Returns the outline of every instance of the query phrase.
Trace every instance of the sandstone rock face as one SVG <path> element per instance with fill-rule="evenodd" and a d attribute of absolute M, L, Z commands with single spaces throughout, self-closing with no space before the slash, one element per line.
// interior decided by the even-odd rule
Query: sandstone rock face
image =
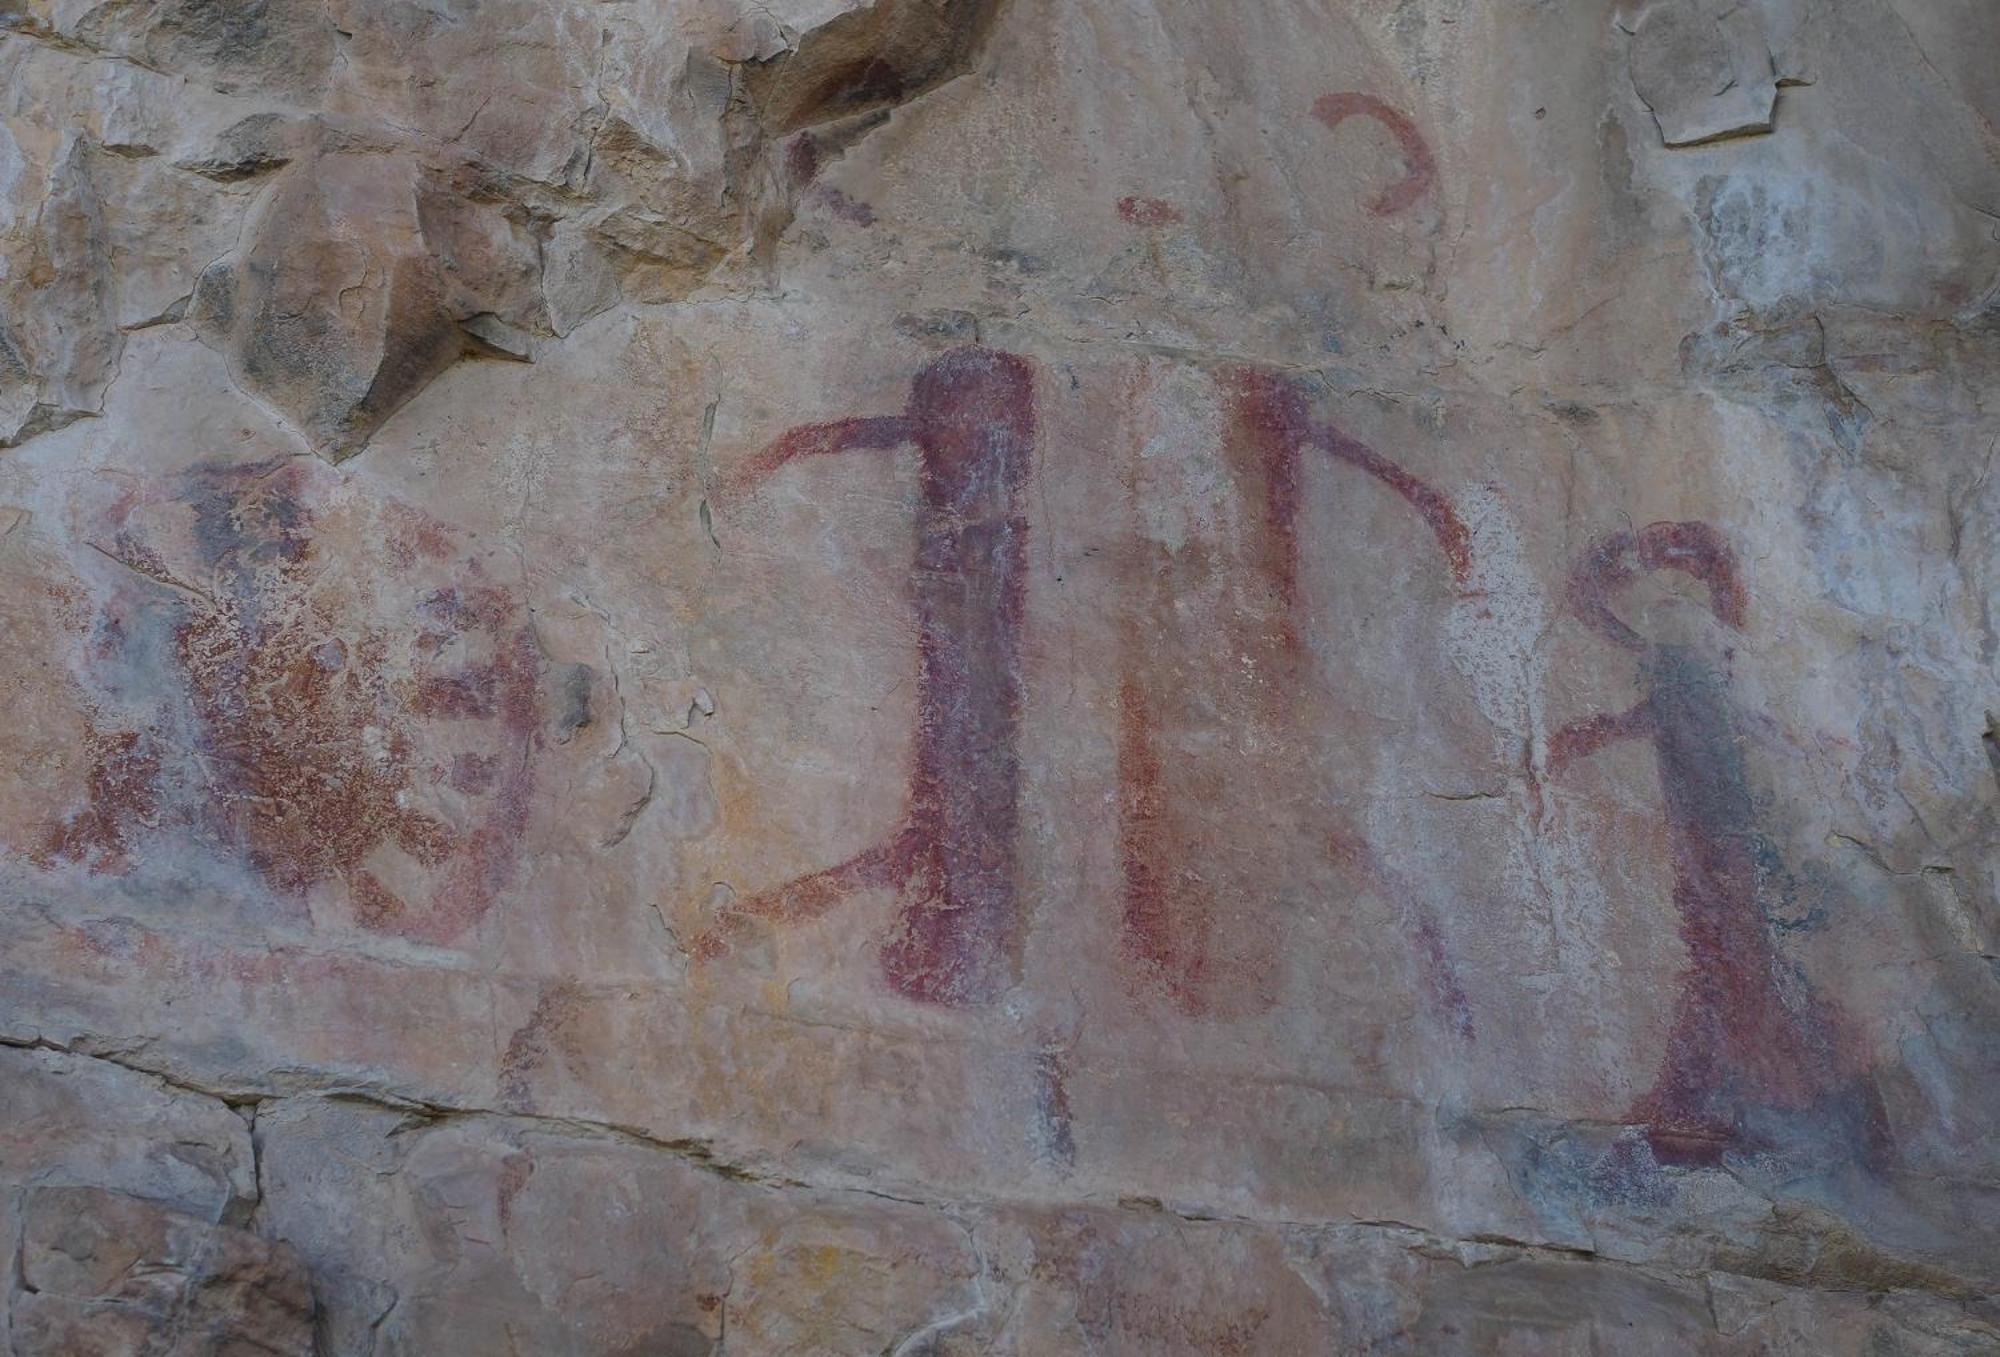
<path fill-rule="evenodd" d="M 18 1295 L 9 1319 L 16 1348 L 28 1351 L 122 1354 L 273 1353 L 306 1355 L 313 1351 L 310 1290 L 304 1272 L 287 1246 L 95 1188 L 37 1188 L 27 1195 L 19 1247 Z"/>
<path fill-rule="evenodd" d="M 0 0 L 0 750 L 0 1346 L 25 1354 L 1693 1353 L 2000 1353 L 2000 479 L 2000 38 L 1984 0 L 1097 2 L 1070 0 Z"/>

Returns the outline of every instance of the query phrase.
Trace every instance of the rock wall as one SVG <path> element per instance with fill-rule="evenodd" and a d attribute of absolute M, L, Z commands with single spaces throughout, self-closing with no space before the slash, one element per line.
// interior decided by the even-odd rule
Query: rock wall
<path fill-rule="evenodd" d="M 656 0 L 0 0 L 0 673 L 10 716 L 0 761 L 0 1333 L 18 1354 L 1705 1353 L 1938 1354 L 2000 1351 L 2000 699 L 1991 598 L 2000 581 L 2000 30 L 1989 0 Z"/>

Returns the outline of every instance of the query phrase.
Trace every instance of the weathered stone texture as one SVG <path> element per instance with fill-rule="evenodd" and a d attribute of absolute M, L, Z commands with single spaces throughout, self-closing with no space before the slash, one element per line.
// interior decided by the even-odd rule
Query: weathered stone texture
<path fill-rule="evenodd" d="M 35 1188 L 25 1196 L 10 1330 L 16 1347 L 29 1352 L 193 1356 L 197 1354 L 280 1354 L 303 1357 L 313 1352 L 310 1287 L 289 1246 L 95 1188 Z"/>
<path fill-rule="evenodd" d="M 0 1344 L 19 1354 L 591 1354 L 2000 1353 L 2000 479 L 2000 36 L 1986 0 L 1258 0 L 661 0 L 0 0 L 0 1103 Z"/>

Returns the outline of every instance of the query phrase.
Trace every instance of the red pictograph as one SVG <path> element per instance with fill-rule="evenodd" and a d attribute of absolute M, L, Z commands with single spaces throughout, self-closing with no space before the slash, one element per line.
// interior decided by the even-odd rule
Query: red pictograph
<path fill-rule="evenodd" d="M 1638 657 L 1641 698 L 1630 710 L 1578 720 L 1551 739 L 1548 766 L 1552 775 L 1616 741 L 1645 737 L 1652 743 L 1674 876 L 1674 900 L 1688 959 L 1662 1065 L 1629 1116 L 1644 1124 L 1656 1158 L 1665 1163 L 1714 1164 L 1728 1151 L 1760 1148 L 1773 1140 L 1776 1118 L 1805 1115 L 1872 1154 L 1885 1131 L 1881 1103 L 1860 1073 L 1848 1024 L 1833 1003 L 1819 996 L 1776 944 L 1765 906 L 1779 868 L 1756 819 L 1724 661 L 1696 644 L 1647 639 L 1613 610 L 1616 593 L 1644 573 L 1676 570 L 1706 587 L 1708 610 L 1726 627 L 1740 631 L 1747 625 L 1747 599 L 1730 546 L 1714 528 L 1701 522 L 1664 522 L 1603 537 L 1586 550 L 1571 576 L 1570 607 L 1600 634 Z"/>
<path fill-rule="evenodd" d="M 1375 215 L 1392 215 L 1413 205 L 1431 189 L 1436 179 L 1436 162 L 1428 144 L 1409 117 L 1375 96 L 1356 92 L 1342 92 L 1325 94 L 1314 103 L 1313 115 L 1332 130 L 1351 117 L 1366 117 L 1378 123 L 1396 140 L 1406 166 L 1404 176 L 1377 195 L 1368 208 Z"/>
<path fill-rule="evenodd" d="M 733 477 L 732 490 L 741 494 L 798 458 L 851 451 L 914 448 L 919 460 L 921 489 L 910 586 L 918 617 L 918 716 L 904 823 L 883 840 L 837 865 L 766 891 L 730 907 L 690 949 L 699 961 L 727 952 L 751 918 L 792 924 L 827 913 L 859 890 L 896 890 L 902 901 L 898 925 L 881 950 L 882 971 L 891 988 L 910 999 L 957 1007 L 989 1002 L 1015 981 L 1022 928 L 1016 863 L 1020 772 L 1016 744 L 1022 698 L 1021 651 L 1027 530 L 1023 501 L 1032 465 L 1035 425 L 1033 369 L 1025 358 L 970 346 L 945 354 L 919 372 L 903 413 L 803 426 L 780 438 Z"/>
<path fill-rule="evenodd" d="M 1161 753 L 1173 694 L 1154 691 L 1142 675 L 1151 645 L 1128 637 L 1127 669 L 1119 690 L 1118 758 L 1123 952 L 1142 982 L 1190 1016 L 1244 1016 L 1275 1004 L 1278 932 L 1271 919 L 1224 919 L 1217 866 L 1232 846 L 1211 840 L 1212 809 Z M 1229 633 L 1213 642 L 1220 654 L 1246 659 L 1260 680 L 1254 685 L 1231 685 L 1246 706 L 1237 718 L 1252 734 L 1246 743 L 1271 749 L 1296 746 L 1298 693 L 1310 680 L 1307 654 L 1299 634 L 1299 515 L 1304 457 L 1313 448 L 1387 486 L 1417 513 L 1436 539 L 1453 582 L 1468 589 L 1472 566 L 1470 534 L 1446 495 L 1335 425 L 1314 420 L 1303 388 L 1292 379 L 1260 370 L 1242 370 L 1230 377 L 1231 426 L 1225 458 L 1257 512 L 1257 533 L 1243 551 L 1264 587 L 1245 596 L 1226 622 Z M 1352 835 L 1336 834 L 1334 859 L 1390 892 L 1405 915 L 1425 987 L 1443 1025 L 1467 1039 L 1473 1034 L 1470 1010 L 1432 913 Z"/>

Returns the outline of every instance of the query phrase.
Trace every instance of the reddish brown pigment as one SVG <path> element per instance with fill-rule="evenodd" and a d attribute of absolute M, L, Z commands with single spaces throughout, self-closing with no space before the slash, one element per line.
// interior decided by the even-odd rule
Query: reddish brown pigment
<path fill-rule="evenodd" d="M 175 593 L 182 610 L 172 652 L 186 685 L 204 801 L 197 816 L 270 885 L 296 896 L 332 879 L 344 882 L 354 919 L 364 928 L 440 944 L 455 939 L 484 916 L 515 870 L 516 846 L 525 827 L 539 724 L 538 653 L 510 595 L 481 579 L 476 562 L 463 567 L 464 586 L 431 590 L 398 628 L 357 622 L 333 591 L 322 589 L 300 462 L 198 466 L 184 477 L 177 495 L 194 513 L 194 546 L 209 575 Z M 428 733 L 468 731 L 486 744 L 492 773 L 478 817 L 460 827 L 410 807 L 411 793 L 427 782 L 447 782 L 457 764 L 431 764 L 422 746 Z M 406 570 L 448 551 L 442 529 L 409 509 L 384 513 L 391 558 Z M 369 867 L 387 849 L 407 857 L 429 883 L 429 901 L 413 909 Z M 121 531 L 118 550 L 159 579 L 165 569 L 144 543 Z"/>
<path fill-rule="evenodd" d="M 1641 570 L 1677 569 L 1707 586 L 1713 615 L 1739 630 L 1745 623 L 1746 600 L 1728 544 L 1705 523 L 1657 523 L 1639 532 L 1610 535 L 1588 548 L 1571 579 L 1571 599 L 1577 611 L 1607 638 L 1640 654 L 1641 701 L 1627 712 L 1577 722 L 1551 740 L 1550 772 L 1617 740 L 1647 736 L 1652 741 L 1668 833 L 1680 934 L 1688 954 L 1665 1056 L 1652 1087 L 1629 1114 L 1646 1125 L 1656 1158 L 1666 1163 L 1715 1164 L 1730 1150 L 1768 1147 L 1773 1114 L 1805 1115 L 1872 1152 L 1885 1126 L 1877 1097 L 1858 1076 L 1844 1019 L 1778 951 L 1760 901 L 1769 866 L 1764 859 L 1724 669 L 1694 646 L 1648 642 L 1611 611 L 1612 594 Z"/>
<path fill-rule="evenodd" d="M 583 993 L 574 982 L 560 981 L 546 985 L 528 1019 L 511 1036 L 500 1061 L 498 1073 L 503 1106 L 519 1111 L 532 1111 L 535 1105 L 533 1090 L 535 1076 L 553 1056 L 574 1055 L 574 1043 L 568 1036 L 568 1029 L 578 1018 Z"/>
<path fill-rule="evenodd" d="M 811 185 L 817 179 L 821 166 L 818 143 L 812 132 L 801 132 L 786 145 L 785 162 L 787 177 L 795 186 L 804 187 Z"/>
<path fill-rule="evenodd" d="M 1036 1113 L 1039 1147 L 1043 1157 L 1063 1170 L 1073 1166 L 1076 1155 L 1072 1113 L 1066 1083 L 1066 1063 L 1060 1047 L 1050 1046 L 1039 1051 L 1036 1061 Z"/>
<path fill-rule="evenodd" d="M 856 200 L 841 190 L 826 186 L 814 187 L 822 168 L 819 144 L 811 132 L 801 132 L 786 145 L 784 160 L 786 176 L 797 189 L 811 191 L 805 195 L 808 200 L 822 206 L 835 218 L 860 227 L 872 226 L 877 219 L 874 210 L 868 203 Z"/>
<path fill-rule="evenodd" d="M 498 1220 L 504 1234 L 511 1228 L 514 1204 L 521 1192 L 527 1187 L 535 1172 L 535 1163 L 531 1151 L 523 1149 L 509 1153 L 501 1162 L 496 1189 L 496 1207 Z"/>
<path fill-rule="evenodd" d="M 1035 1276 L 1061 1280 L 1075 1297 L 1074 1320 L 1094 1352 L 1147 1354 L 1160 1353 L 1198 1353 L 1208 1357 L 1245 1357 L 1283 1351 L 1264 1330 L 1272 1314 L 1267 1306 L 1235 1302 L 1227 1282 L 1219 1276 L 1213 1288 L 1158 1267 L 1149 1247 L 1136 1241 L 1105 1213 L 1078 1209 L 1052 1214 L 1045 1228 L 1032 1238 L 1031 1270 Z"/>
<path fill-rule="evenodd" d="M 1319 447 L 1339 461 L 1374 476 L 1407 502 L 1431 529 L 1443 551 L 1454 582 L 1466 586 L 1471 574 L 1470 534 L 1446 495 L 1334 425 L 1312 422 L 1304 392 L 1297 384 L 1277 375 L 1247 369 L 1237 376 L 1239 418 L 1254 431 L 1273 470 L 1268 476 L 1267 524 L 1284 553 L 1283 585 L 1288 603 L 1296 600 L 1297 543 L 1296 528 L 1299 487 L 1298 458 L 1303 447 Z"/>
<path fill-rule="evenodd" d="M 96 872 L 124 872 L 135 833 L 155 824 L 161 766 L 160 753 L 151 739 L 133 730 L 104 734 L 92 727 L 86 734 L 92 759 L 83 807 L 50 829 L 33 860 L 39 865 L 63 862 L 79 863 Z"/>
<path fill-rule="evenodd" d="M 1019 770 L 1016 743 L 1021 697 L 1020 658 L 1026 534 L 1023 500 L 1034 450 L 1033 370 L 1023 358 L 970 346 L 943 355 L 917 375 L 905 414 L 805 426 L 786 435 L 732 478 L 738 492 L 799 457 L 914 445 L 919 455 L 921 486 L 911 590 L 919 621 L 918 714 L 906 820 L 898 832 L 850 860 L 740 903 L 692 948 L 699 959 L 727 951 L 735 916 L 794 922 L 823 914 L 859 889 L 898 889 L 904 897 L 898 927 L 882 950 L 882 969 L 892 990 L 912 999 L 954 1006 L 990 1001 L 1012 982 L 1022 929 L 1015 867 Z"/>
<path fill-rule="evenodd" d="M 815 191 L 814 198 L 835 218 L 860 227 L 870 227 L 877 221 L 873 208 L 867 203 L 856 200 L 840 190 L 829 187 L 821 187 Z"/>
<path fill-rule="evenodd" d="M 1211 976 L 1210 937 L 1213 927 L 1213 901 L 1189 859 L 1188 843 L 1174 825 L 1160 759 L 1154 747 L 1155 719 L 1143 684 L 1129 674 L 1120 688 L 1118 761 L 1121 859 L 1124 879 L 1122 938 L 1125 953 L 1152 985 L 1184 1011 L 1195 1015 L 1208 1010 Z"/>
<path fill-rule="evenodd" d="M 1117 209 L 1121 219 L 1131 224 L 1144 227 L 1156 227 L 1179 223 L 1184 219 L 1181 210 L 1172 202 L 1164 199 L 1145 197 L 1127 196 L 1118 200 Z"/>
<path fill-rule="evenodd" d="M 1378 195 L 1368 207 L 1376 215 L 1391 215 L 1412 205 L 1432 188 L 1436 175 L 1435 159 L 1425 140 L 1408 116 L 1376 97 L 1356 92 L 1326 94 L 1314 103 L 1313 114 L 1331 130 L 1349 117 L 1362 116 L 1374 120 L 1394 137 L 1404 159 L 1406 168 L 1404 177 Z"/>
<path fill-rule="evenodd" d="M 1303 389 L 1280 375 L 1245 369 L 1232 378 L 1234 426 L 1227 458 L 1249 500 L 1260 505 L 1259 530 L 1243 548 L 1254 571 L 1268 583 L 1268 604 L 1234 610 L 1221 653 L 1253 657 L 1260 683 L 1248 691 L 1246 720 L 1264 733 L 1255 744 L 1280 749 L 1298 742 L 1296 696 L 1310 679 L 1308 659 L 1299 638 L 1299 517 L 1304 451 L 1315 447 L 1381 481 L 1416 510 L 1437 538 L 1453 580 L 1463 589 L 1471 575 L 1470 536 L 1447 496 L 1338 428 L 1313 422 Z M 1204 878 L 1203 858 L 1216 850 L 1175 807 L 1189 791 L 1172 785 L 1157 751 L 1160 705 L 1138 676 L 1153 642 L 1134 629 L 1126 638 L 1127 666 L 1120 692 L 1119 779 L 1124 951 L 1138 974 L 1185 1013 L 1209 1017 L 1258 1011 L 1274 1002 L 1275 955 L 1226 966 L 1217 959 L 1216 889 Z M 1469 1040 L 1472 1016 L 1433 916 L 1398 891 L 1428 990 L 1447 1025 Z M 1276 929 L 1256 939 L 1237 927 L 1226 940 L 1237 952 L 1269 952 L 1275 945 Z"/>
<path fill-rule="evenodd" d="M 1470 1042 L 1476 1039 L 1476 1028 L 1470 1002 L 1456 967 L 1445 946 L 1435 911 L 1389 868 L 1360 836 L 1336 831 L 1328 839 L 1329 854 L 1333 860 L 1365 877 L 1377 889 L 1395 901 L 1415 948 L 1418 974 L 1437 1020 L 1460 1039 Z"/>

